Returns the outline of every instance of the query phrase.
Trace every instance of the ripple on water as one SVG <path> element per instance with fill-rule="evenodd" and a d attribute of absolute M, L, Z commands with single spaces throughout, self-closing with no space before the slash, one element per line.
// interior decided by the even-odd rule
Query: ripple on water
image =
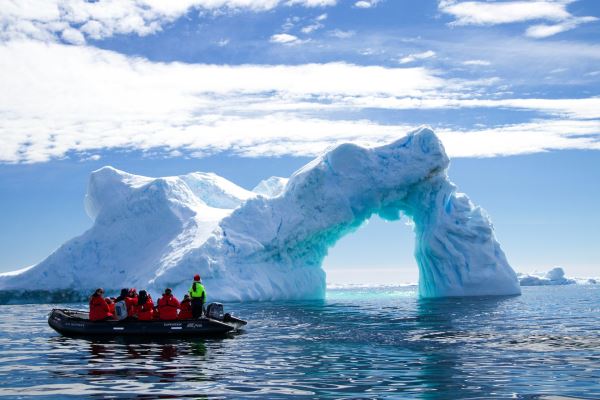
<path fill-rule="evenodd" d="M 115 340 L 62 338 L 47 326 L 46 318 L 51 306 L 1 306 L 0 362 L 0 397 L 30 396 L 56 398 L 67 396 L 80 397 L 196 397 L 200 396 L 274 398 L 291 396 L 329 398 L 349 397 L 374 398 L 541 398 L 558 395 L 600 399 L 600 379 L 599 288 L 527 288 L 520 297 L 461 299 L 422 301 L 417 299 L 412 288 L 330 291 L 327 301 L 230 304 L 229 308 L 251 322 L 244 332 L 221 339 Z"/>

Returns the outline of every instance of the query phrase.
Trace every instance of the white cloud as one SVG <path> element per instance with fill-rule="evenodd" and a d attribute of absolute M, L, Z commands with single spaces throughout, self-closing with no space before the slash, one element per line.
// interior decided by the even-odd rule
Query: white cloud
<path fill-rule="evenodd" d="M 476 87 L 487 82 L 458 82 L 441 78 L 427 68 L 392 68 L 335 63 L 288 66 L 266 65 L 199 65 L 179 63 L 159 63 L 83 46 L 69 46 L 29 41 L 0 44 L 0 86 L 4 90 L 0 100 L 0 162 L 39 162 L 64 156 L 70 152 L 93 154 L 103 149 L 125 148 L 147 151 L 160 148 L 167 154 L 173 151 L 209 154 L 221 151 L 231 151 L 247 155 L 315 155 L 329 145 L 346 141 L 376 144 L 395 139 L 414 127 L 406 124 L 386 125 L 363 119 L 340 119 L 338 111 L 355 111 L 367 108 L 400 109 L 428 109 L 480 107 L 538 110 L 550 114 L 550 119 L 522 124 L 463 132 L 439 130 L 452 156 L 485 156 L 566 148 L 599 148 L 594 135 L 600 134 L 600 98 L 550 100 L 546 99 L 515 99 L 493 100 L 465 98 Z"/>
<path fill-rule="evenodd" d="M 369 95 L 357 96 L 344 96 L 336 99 L 336 106 L 340 108 L 353 108 L 357 109 L 368 108 L 376 108 L 392 110 L 431 109 L 491 108 L 498 109 L 532 110 L 548 114 L 554 117 L 585 120 L 600 119 L 600 97 L 594 97 L 575 99 L 542 99 L 538 98 L 520 99 L 488 99 L 464 98 L 463 94 L 456 92 L 452 97 L 452 93 L 430 93 L 425 96 L 417 97 L 402 97 Z M 450 88 L 455 83 L 446 80 L 446 85 Z M 464 86 L 463 91 L 469 93 L 468 86 Z M 462 83 L 467 85 L 470 83 Z"/>
<path fill-rule="evenodd" d="M 358 8 L 371 8 L 376 6 L 380 1 L 381 0 L 361 0 L 355 2 L 354 6 Z"/>
<path fill-rule="evenodd" d="M 489 66 L 492 64 L 488 61 L 484 60 L 473 59 L 475 60 L 468 60 L 463 62 L 463 65 L 474 66 Z"/>
<path fill-rule="evenodd" d="M 291 99 L 315 96 L 345 95 L 354 96 L 364 93 L 416 96 L 424 90 L 432 90 L 442 85 L 442 80 L 422 68 L 403 68 L 365 67 L 339 63 L 290 66 L 265 66 L 255 65 L 231 66 L 154 63 L 138 58 L 131 58 L 112 52 L 90 48 L 29 41 L 0 44 L 0 86 L 4 92 L 0 99 L 0 135 L 3 144 L 0 148 L 0 161 L 42 161 L 54 157 L 61 157 L 69 151 L 85 151 L 103 148 L 126 147 L 146 149 L 158 146 L 194 147 L 201 142 L 209 148 L 220 148 L 223 140 L 233 146 L 227 139 L 227 129 L 237 129 L 240 137 L 262 136 L 262 132 L 249 130 L 254 126 L 262 126 L 270 118 L 275 118 L 274 127 L 285 126 L 297 127 L 302 118 L 292 115 L 272 117 L 273 108 L 254 112 L 246 126 L 239 115 L 247 115 L 250 106 L 266 99 Z M 279 126 L 278 120 L 288 121 Z M 314 132 L 320 134 L 327 129 Z"/>
<path fill-rule="evenodd" d="M 305 34 L 309 34 L 315 31 L 324 27 L 324 25 L 319 23 L 315 23 L 306 26 L 301 29 L 301 32 Z"/>
<path fill-rule="evenodd" d="M 451 24 L 456 26 L 465 25 L 492 25 L 523 22 L 538 20 L 551 21 L 555 24 L 540 24 L 529 27 L 526 32 L 527 36 L 535 38 L 544 38 L 572 29 L 583 23 L 597 21 L 596 17 L 575 17 L 567 10 L 567 6 L 577 0 L 545 0 L 523 1 L 497 1 L 493 2 L 445 0 L 440 0 L 438 6 L 441 11 L 456 18 Z"/>
<path fill-rule="evenodd" d="M 356 32 L 352 30 L 346 31 L 341 30 L 337 29 L 335 29 L 328 32 L 326 33 L 330 36 L 335 37 L 341 39 L 346 39 L 355 36 Z"/>
<path fill-rule="evenodd" d="M 526 31 L 526 36 L 534 38 L 543 38 L 552 36 L 566 31 L 571 30 L 584 23 L 593 22 L 599 19 L 595 17 L 582 17 L 580 18 L 572 18 L 561 23 L 550 25 L 542 24 L 530 26 Z"/>
<path fill-rule="evenodd" d="M 479 129 L 459 131 L 441 129 L 437 131 L 449 155 L 456 157 L 487 157 L 533 153 L 551 150 L 572 149 L 593 149 L 600 150 L 600 142 L 595 138 L 600 132 L 600 121 L 549 120 L 509 125 L 505 125 L 487 129 Z"/>
<path fill-rule="evenodd" d="M 295 25 L 301 21 L 301 18 L 297 16 L 293 16 L 295 17 L 288 17 L 285 22 L 281 27 L 284 32 L 287 32 L 291 30 L 295 27 Z"/>
<path fill-rule="evenodd" d="M 283 34 L 275 34 L 271 36 L 270 41 L 273 43 L 289 44 L 298 42 L 300 40 L 297 36 L 285 33 L 281 33 Z"/>
<path fill-rule="evenodd" d="M 451 1 L 440 1 L 439 8 L 442 12 L 449 14 L 455 17 L 454 25 L 490 25 L 519 22 L 542 19 L 556 21 L 561 21 L 570 18 L 571 15 L 566 9 L 567 4 L 571 2 L 546 0 L 548 1 L 518 1 L 496 2 L 466 1 L 461 2 Z"/>
<path fill-rule="evenodd" d="M 300 5 L 306 7 L 321 7 L 334 6 L 337 4 L 337 0 L 289 0 L 285 3 L 288 5 Z"/>
<path fill-rule="evenodd" d="M 433 51 L 429 50 L 421 53 L 411 54 L 400 59 L 399 62 L 400 64 L 404 64 L 413 62 L 419 60 L 427 59 L 430 58 L 435 57 L 436 53 Z"/>
<path fill-rule="evenodd" d="M 312 23 L 306 26 L 301 29 L 301 32 L 305 34 L 309 34 L 324 27 L 323 20 L 324 22 L 327 18 L 327 14 L 322 14 L 318 16 L 317 16 Z"/>
<path fill-rule="evenodd" d="M 70 28 L 67 28 L 63 30 L 61 34 L 61 38 L 66 42 L 78 45 L 85 44 L 86 41 L 82 33 L 78 30 Z"/>
<path fill-rule="evenodd" d="M 242 9 L 258 12 L 271 10 L 280 5 L 310 7 L 323 7 L 336 5 L 336 0 L 186 0 L 173 1 L 153 0 L 101 0 L 92 2 L 84 0 L 0 0 L 0 40 L 32 38 L 47 41 L 61 39 L 71 43 L 83 44 L 82 37 L 86 36 L 98 40 L 118 34 L 135 34 L 143 36 L 159 31 L 164 24 L 174 21 L 195 9 L 214 11 L 223 9 L 236 10 Z"/>

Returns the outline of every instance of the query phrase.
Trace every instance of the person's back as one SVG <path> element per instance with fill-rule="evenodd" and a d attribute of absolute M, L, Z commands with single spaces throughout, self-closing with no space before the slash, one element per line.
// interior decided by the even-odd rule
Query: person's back
<path fill-rule="evenodd" d="M 191 299 L 192 314 L 194 319 L 201 317 L 203 312 L 203 306 L 205 301 L 206 295 L 205 289 L 202 284 L 200 276 L 197 273 L 194 277 L 194 281 L 189 291 Z"/>
<path fill-rule="evenodd" d="M 178 315 L 178 320 L 183 320 L 192 319 L 193 317 L 191 303 L 191 299 L 189 295 L 190 294 L 186 294 L 180 304 L 180 311 Z"/>
<path fill-rule="evenodd" d="M 139 320 L 144 321 L 148 321 L 153 319 L 154 313 L 154 305 L 151 297 L 147 294 L 145 290 L 141 290 L 138 297 L 138 303 L 136 307 L 136 313 Z"/>
<path fill-rule="evenodd" d="M 180 305 L 179 301 L 172 295 L 172 290 L 169 288 L 167 288 L 161 299 L 158 300 L 158 307 L 159 319 L 164 320 L 177 320 L 177 311 Z"/>
<path fill-rule="evenodd" d="M 120 295 L 116 298 L 115 303 L 115 310 L 114 314 L 117 319 L 120 320 L 126 319 L 129 315 L 128 310 L 128 300 L 127 302 L 128 296 L 128 289 L 124 287 L 121 291 Z"/>
<path fill-rule="evenodd" d="M 137 292 L 135 288 L 131 288 L 133 289 L 129 289 L 127 297 L 125 300 L 127 305 L 127 311 L 129 316 L 134 316 L 136 312 L 136 310 L 138 303 L 138 297 Z"/>
<path fill-rule="evenodd" d="M 109 310 L 109 306 L 103 297 L 104 292 L 102 288 L 98 288 L 90 298 L 89 307 L 89 317 L 90 321 L 97 321 L 104 320 L 108 318 L 113 317 Z"/>

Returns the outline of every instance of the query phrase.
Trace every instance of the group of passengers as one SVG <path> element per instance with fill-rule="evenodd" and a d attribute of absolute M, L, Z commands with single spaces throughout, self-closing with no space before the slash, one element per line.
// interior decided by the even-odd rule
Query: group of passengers
<path fill-rule="evenodd" d="M 194 319 L 202 317 L 206 293 L 200 277 L 197 273 L 188 293 L 180 303 L 172 293 L 172 289 L 167 288 L 155 306 L 150 294 L 143 290 L 138 293 L 135 288 L 124 288 L 117 298 L 105 297 L 103 288 L 98 288 L 90 298 L 89 305 L 89 320 L 98 321 L 110 319 L 136 319 L 141 321 L 160 320 L 181 320 Z"/>

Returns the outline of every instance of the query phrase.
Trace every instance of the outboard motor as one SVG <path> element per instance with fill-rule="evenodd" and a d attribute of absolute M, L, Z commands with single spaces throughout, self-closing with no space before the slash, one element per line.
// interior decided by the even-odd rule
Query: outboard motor
<path fill-rule="evenodd" d="M 224 308 L 222 304 L 220 303 L 211 303 L 207 305 L 206 314 L 209 318 L 213 319 L 220 320 L 222 321 L 224 317 Z"/>

